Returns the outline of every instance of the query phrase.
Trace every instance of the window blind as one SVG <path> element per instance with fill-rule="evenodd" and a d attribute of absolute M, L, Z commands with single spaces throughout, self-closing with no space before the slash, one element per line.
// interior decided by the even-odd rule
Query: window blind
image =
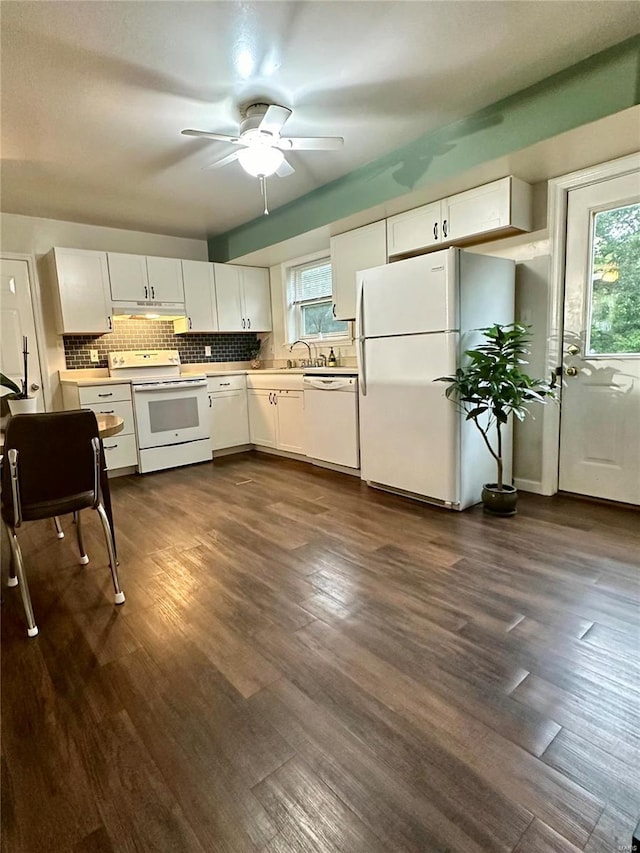
<path fill-rule="evenodd" d="M 291 301 L 295 303 L 326 298 L 330 298 L 332 293 L 332 281 L 330 260 L 316 261 L 293 268 L 290 273 Z"/>

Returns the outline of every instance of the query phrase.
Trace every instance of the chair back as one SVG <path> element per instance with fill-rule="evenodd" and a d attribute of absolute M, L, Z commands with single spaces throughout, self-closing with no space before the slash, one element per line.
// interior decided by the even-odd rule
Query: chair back
<path fill-rule="evenodd" d="M 95 452 L 92 440 L 99 437 L 96 415 L 90 409 L 51 413 L 15 415 L 10 418 L 6 429 L 4 451 L 5 457 L 2 469 L 2 485 L 3 503 L 11 501 L 11 477 L 8 456 L 10 449 L 18 450 L 18 475 L 21 506 L 59 501 L 70 496 L 97 490 Z"/>

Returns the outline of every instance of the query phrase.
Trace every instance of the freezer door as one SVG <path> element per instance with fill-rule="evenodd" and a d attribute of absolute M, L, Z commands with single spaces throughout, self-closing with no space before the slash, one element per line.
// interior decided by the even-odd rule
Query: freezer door
<path fill-rule="evenodd" d="M 365 358 L 367 373 L 367 394 L 360 397 L 361 477 L 367 481 L 416 494 L 436 500 L 455 504 L 459 501 L 458 476 L 459 456 L 459 419 L 454 404 L 445 398 L 445 384 L 433 381 L 439 376 L 449 375 L 455 370 L 458 333 L 442 333 L 393 338 L 366 339 L 365 344 Z"/>
<path fill-rule="evenodd" d="M 358 335 L 365 338 L 430 332 L 458 330 L 457 289 L 456 269 L 458 254 L 456 249 L 449 249 L 367 270 L 361 274 L 363 288 Z"/>

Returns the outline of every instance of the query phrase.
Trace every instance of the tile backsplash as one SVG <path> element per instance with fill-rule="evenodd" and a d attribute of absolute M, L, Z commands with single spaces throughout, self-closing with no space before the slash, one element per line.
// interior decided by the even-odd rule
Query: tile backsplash
<path fill-rule="evenodd" d="M 257 336 L 252 333 L 209 333 L 182 335 L 174 335 L 173 321 L 151 320 L 136 320 L 114 316 L 114 332 L 102 336 L 82 335 L 64 335 L 65 360 L 67 369 L 79 369 L 108 367 L 108 353 L 112 351 L 143 349 L 178 349 L 182 364 L 194 363 L 241 361 L 250 359 L 250 349 L 259 343 Z M 90 349 L 97 349 L 99 358 L 98 363 L 90 361 Z M 205 346 L 211 346 L 212 356 L 205 356 Z"/>

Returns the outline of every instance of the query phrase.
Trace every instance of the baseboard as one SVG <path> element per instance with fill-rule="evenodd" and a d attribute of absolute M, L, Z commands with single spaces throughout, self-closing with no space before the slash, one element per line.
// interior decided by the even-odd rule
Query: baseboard
<path fill-rule="evenodd" d="M 256 451 L 299 461 L 309 463 L 311 460 L 305 455 L 281 450 L 253 444 L 252 449 Z"/>
<path fill-rule="evenodd" d="M 228 448 L 219 449 L 213 451 L 213 459 L 229 455 L 231 455 L 243 452 L 247 452 L 253 449 L 253 446 L 250 444 L 243 444 L 241 445 L 235 446 Z"/>
<path fill-rule="evenodd" d="M 139 468 L 136 466 L 125 466 L 125 467 L 114 469 L 108 470 L 107 473 L 108 478 L 110 479 L 137 473 Z"/>
<path fill-rule="evenodd" d="M 533 493 L 546 496 L 550 496 L 556 493 L 546 489 L 540 481 L 535 481 L 517 477 L 513 479 L 514 486 L 520 491 Z"/>

